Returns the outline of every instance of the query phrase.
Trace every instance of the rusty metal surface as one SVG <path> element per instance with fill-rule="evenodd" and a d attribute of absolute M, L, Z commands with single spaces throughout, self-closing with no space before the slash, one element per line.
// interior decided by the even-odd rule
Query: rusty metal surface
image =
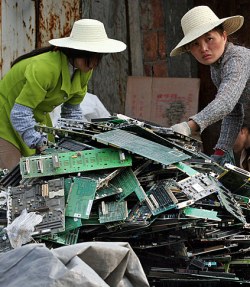
<path fill-rule="evenodd" d="M 59 0 L 61 1 L 43 0 L 2 0 L 0 3 L 1 18 L 0 19 L 0 37 L 1 41 L 0 46 L 0 55 L 1 59 L 0 64 L 0 76 L 3 77 L 6 72 L 10 69 L 11 62 L 19 56 L 39 47 L 47 46 L 50 39 L 59 37 L 68 36 L 75 21 L 81 18 L 81 1 L 77 0 Z"/>
<path fill-rule="evenodd" d="M 0 66 L 1 77 L 8 71 L 10 67 L 10 63 L 17 57 L 31 50 L 35 47 L 35 10 L 34 1 L 26 0 L 2 0 L 1 3 L 1 46 L 1 68 Z"/>
<path fill-rule="evenodd" d="M 81 5 L 79 0 L 62 0 L 58 1 L 48 0 L 37 0 L 38 6 L 37 33 L 37 47 L 43 47 L 48 45 L 48 40 L 61 37 L 68 36 L 75 21 L 81 18 L 80 15 L 81 9 Z"/>

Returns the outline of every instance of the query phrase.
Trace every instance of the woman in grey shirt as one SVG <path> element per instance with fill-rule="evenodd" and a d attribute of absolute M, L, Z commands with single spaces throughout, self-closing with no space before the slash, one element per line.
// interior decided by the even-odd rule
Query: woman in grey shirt
<path fill-rule="evenodd" d="M 234 163 L 232 155 L 233 146 L 242 124 L 244 115 L 243 103 L 250 101 L 250 50 L 244 47 L 235 45 L 227 41 L 227 36 L 238 30 L 243 24 L 244 18 L 241 16 L 235 16 L 219 19 L 209 7 L 205 6 L 197 6 L 190 10 L 182 17 L 181 21 L 184 37 L 176 47 L 171 52 L 170 56 L 175 56 L 189 51 L 199 63 L 206 65 L 210 65 L 211 77 L 213 82 L 217 88 L 217 93 L 214 100 L 207 105 L 204 109 L 195 115 L 189 118 L 188 122 L 184 122 L 171 126 L 174 131 L 190 136 L 194 131 L 198 131 L 202 132 L 208 126 L 222 119 L 222 124 L 219 139 L 215 147 L 215 151 L 212 157 L 217 162 L 222 165 L 226 162 Z"/>

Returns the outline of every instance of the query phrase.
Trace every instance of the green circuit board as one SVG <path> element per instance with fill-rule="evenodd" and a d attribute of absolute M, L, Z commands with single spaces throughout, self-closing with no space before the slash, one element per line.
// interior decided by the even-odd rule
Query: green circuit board
<path fill-rule="evenodd" d="M 142 201 L 146 198 L 146 194 L 139 182 L 133 171 L 130 167 L 127 167 L 127 168 L 123 170 L 123 172 L 119 174 L 113 179 L 112 179 L 110 183 L 117 188 L 119 188 L 123 191 L 121 193 L 117 194 L 117 199 L 120 201 L 124 200 L 124 199 L 132 193 L 135 192 L 135 193 L 140 201 Z"/>
<path fill-rule="evenodd" d="M 72 245 L 77 243 L 79 232 L 79 228 L 73 230 L 62 232 L 63 233 L 53 234 L 49 236 L 46 236 L 40 238 L 46 241 L 49 241 L 58 243 L 64 245 Z"/>
<path fill-rule="evenodd" d="M 186 159 L 190 158 L 190 156 L 184 153 L 179 150 L 170 148 L 138 136 L 129 132 L 122 130 L 117 129 L 110 131 L 101 133 L 93 136 L 93 139 L 104 144 L 112 146 L 126 150 L 163 164 L 168 165 L 185 160 Z"/>
<path fill-rule="evenodd" d="M 97 181 L 91 178 L 77 177 L 75 177 L 67 199 L 65 216 L 67 216 L 75 218 L 88 219 L 90 214 L 97 187 Z"/>
<path fill-rule="evenodd" d="M 103 200 L 99 206 L 99 219 L 100 223 L 105 223 L 110 222 L 121 221 L 125 220 L 128 216 L 127 202 L 126 201 L 116 202 L 117 201 L 111 202 L 105 202 Z"/>
<path fill-rule="evenodd" d="M 65 216 L 65 232 L 68 231 L 69 231 L 73 230 L 82 226 L 82 223 L 81 218 L 76 218 Z"/>
<path fill-rule="evenodd" d="M 20 171 L 23 178 L 28 178 L 49 176 L 80 172 L 94 170 L 113 168 L 128 166 L 132 166 L 132 160 L 130 155 L 126 154 L 122 151 L 117 149 L 107 148 L 102 149 L 98 149 L 81 151 L 73 152 L 62 152 L 45 155 L 38 155 L 29 157 L 25 157 L 21 158 L 20 163 Z"/>

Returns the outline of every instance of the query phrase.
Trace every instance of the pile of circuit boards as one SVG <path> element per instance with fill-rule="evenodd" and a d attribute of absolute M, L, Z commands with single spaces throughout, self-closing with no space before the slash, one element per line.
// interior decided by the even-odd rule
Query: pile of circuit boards
<path fill-rule="evenodd" d="M 59 119 L 56 127 L 35 126 L 37 130 L 48 135 L 53 141 L 42 154 L 22 158 L 19 165 L 11 171 L 2 171 L 0 182 L 0 220 L 1 225 L 0 240 L 0 253 L 12 249 L 5 227 L 11 224 L 24 210 L 42 215 L 42 222 L 36 225 L 32 236 L 35 241 L 44 243 L 49 247 L 74 244 L 89 241 L 125 241 L 130 243 L 140 260 L 151 286 L 176 286 L 170 284 L 177 281 L 189 286 L 193 282 L 221 284 L 237 284 L 250 283 L 250 218 L 250 188 L 249 183 L 250 173 L 229 164 L 222 167 L 212 161 L 201 150 L 201 144 L 198 140 L 175 133 L 170 129 L 118 115 L 109 118 L 97 119 L 87 123 L 73 120 Z"/>

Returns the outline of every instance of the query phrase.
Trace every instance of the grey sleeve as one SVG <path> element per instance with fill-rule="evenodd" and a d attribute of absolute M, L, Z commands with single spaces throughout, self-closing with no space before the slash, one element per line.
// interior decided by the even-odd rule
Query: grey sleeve
<path fill-rule="evenodd" d="M 72 105 L 67 103 L 64 103 L 61 108 L 61 117 L 64 118 L 79 120 L 82 120 L 83 114 L 80 104 L 76 105 Z"/>
<path fill-rule="evenodd" d="M 241 128 L 243 121 L 244 117 L 244 113 L 243 104 L 238 103 L 230 114 L 225 117 L 222 121 L 220 136 L 215 148 L 220 149 L 225 151 L 229 151 L 232 150 L 235 141 Z"/>
<path fill-rule="evenodd" d="M 33 116 L 33 112 L 31 108 L 19 104 L 15 104 L 11 111 L 10 118 L 11 118 L 11 122 L 14 128 L 20 135 L 26 144 L 31 148 L 35 148 L 38 146 L 42 146 L 47 139 L 46 136 L 43 135 L 35 130 L 34 126 L 35 126 L 36 122 Z"/>

